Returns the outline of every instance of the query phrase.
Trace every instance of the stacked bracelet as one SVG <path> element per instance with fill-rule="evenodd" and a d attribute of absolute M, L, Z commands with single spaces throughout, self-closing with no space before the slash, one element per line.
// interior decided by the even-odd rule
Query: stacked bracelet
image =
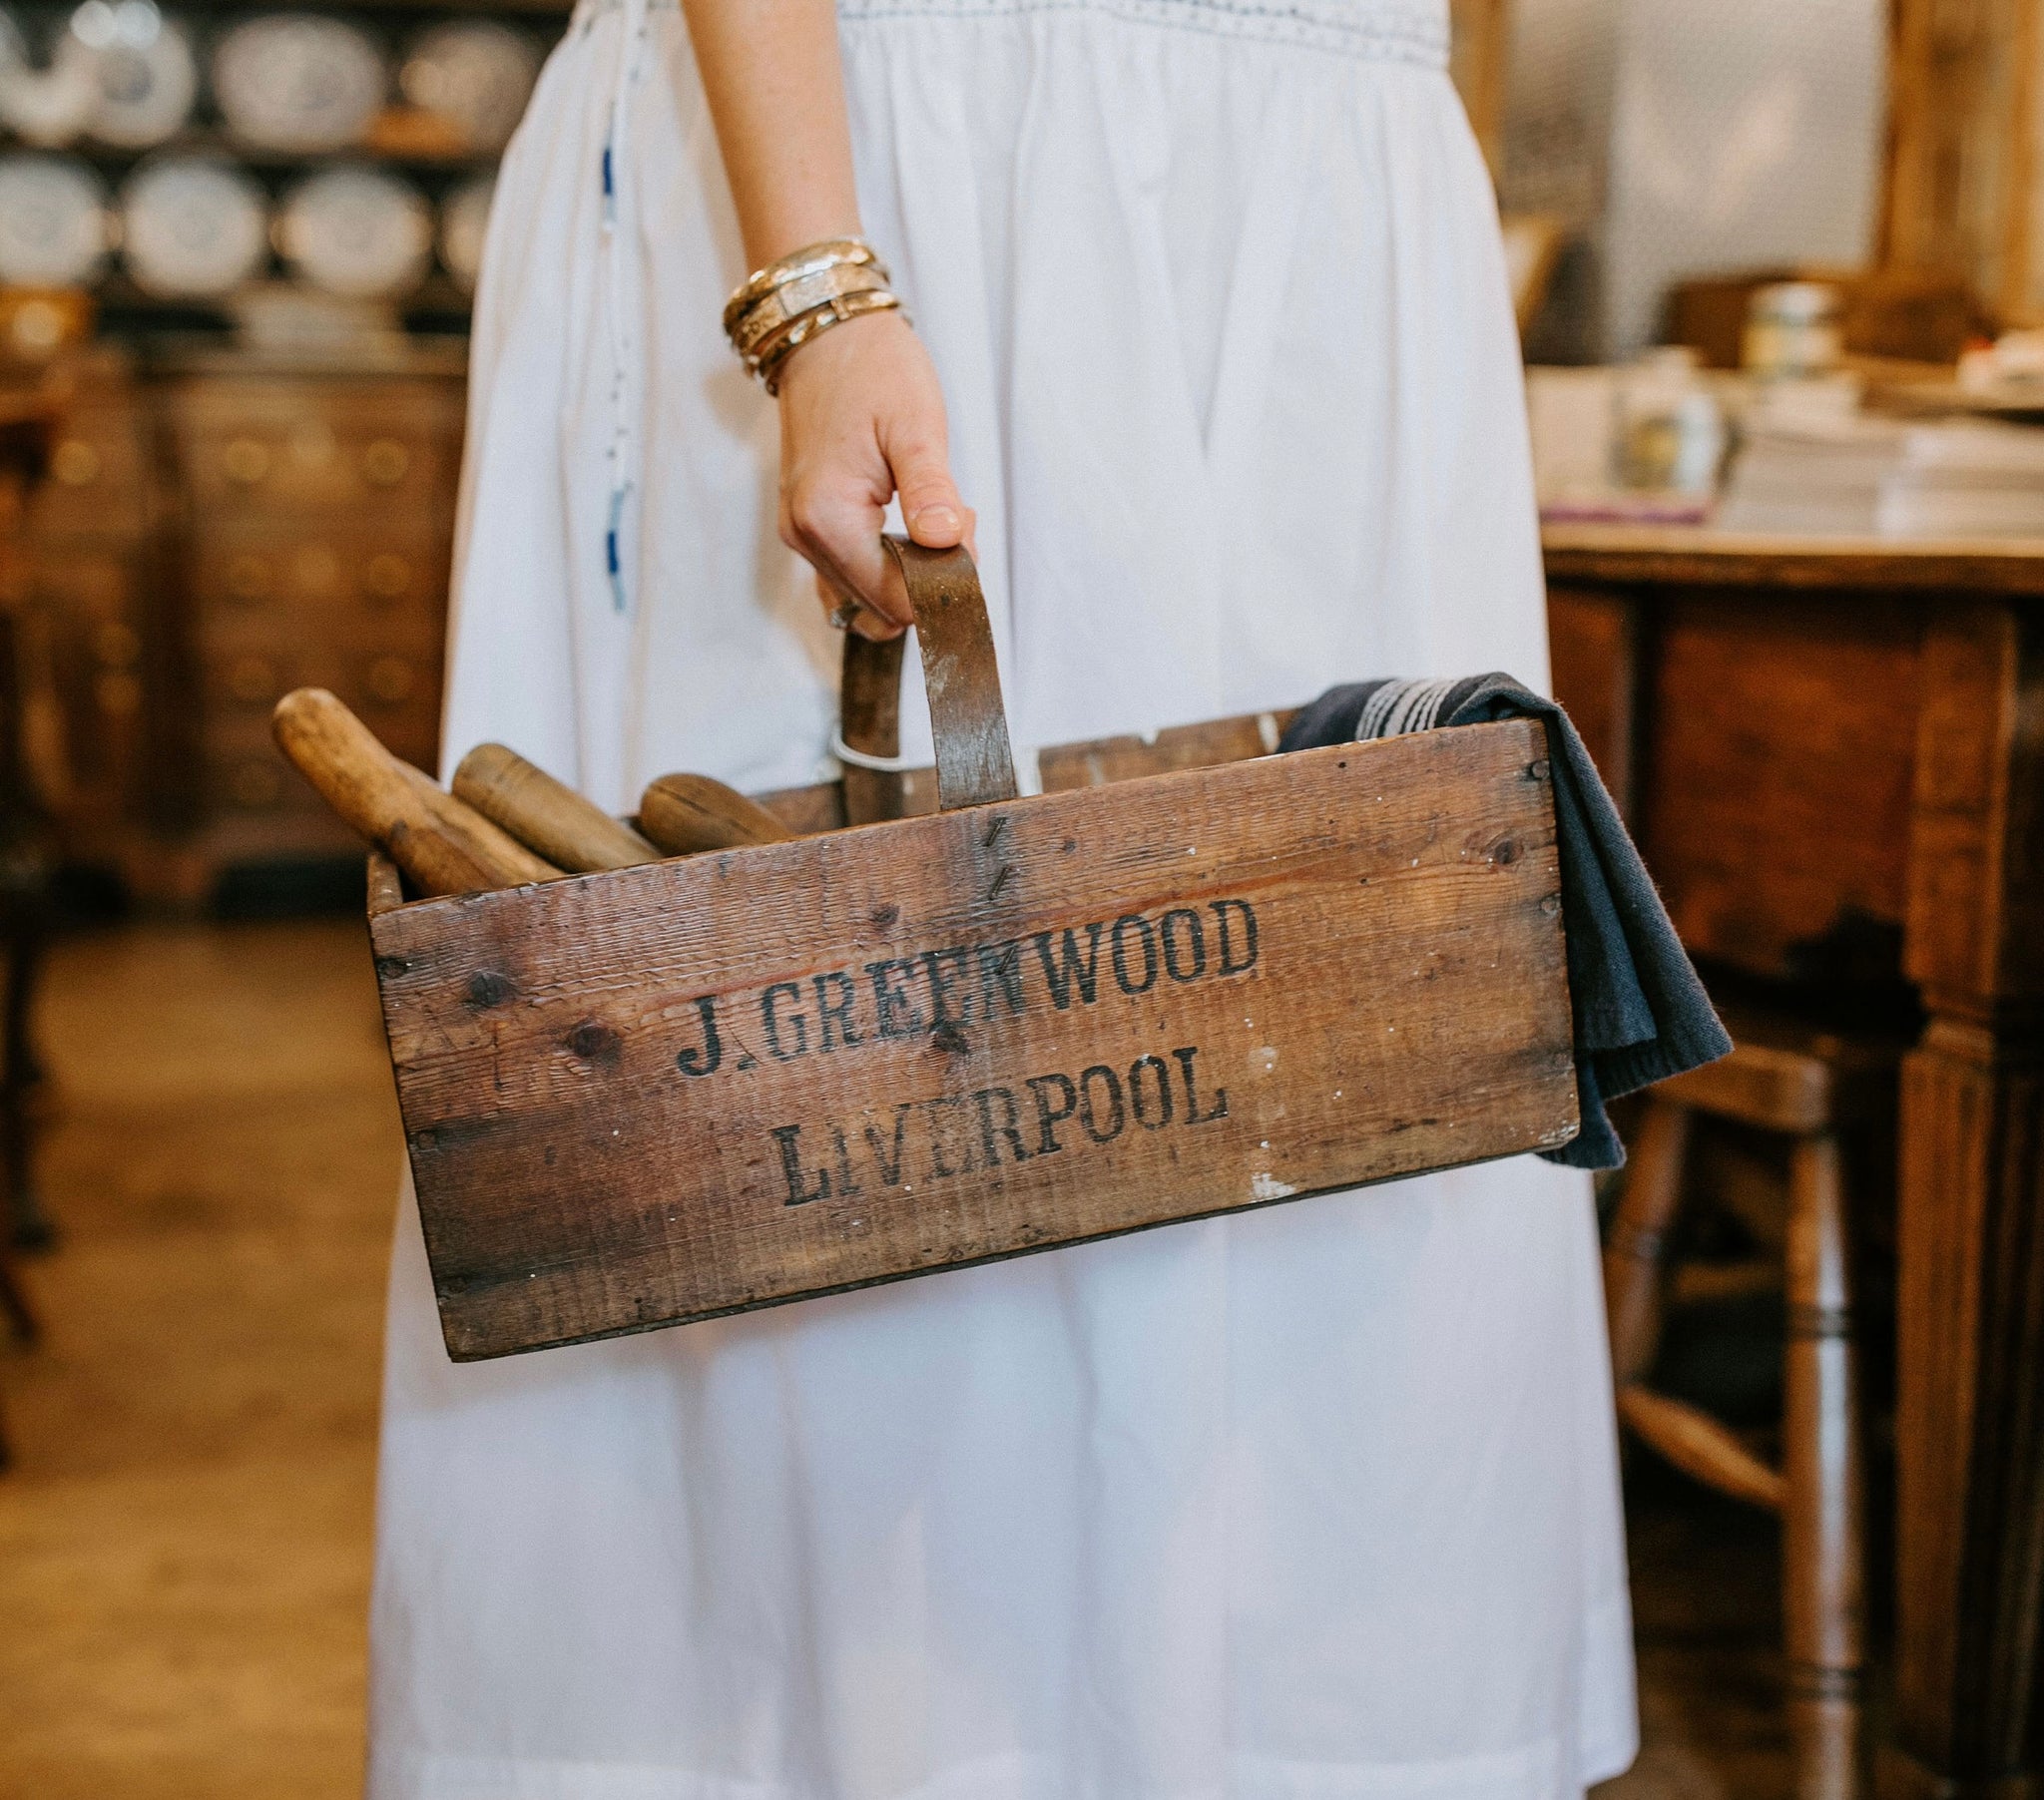
<path fill-rule="evenodd" d="M 888 271 L 868 244 L 857 238 L 827 240 L 805 247 L 757 271 L 733 294 L 724 311 L 724 329 L 750 372 L 760 375 L 769 395 L 777 391 L 779 373 L 788 356 L 804 342 L 839 323 L 869 312 L 898 308 L 899 301 L 888 286 Z"/>

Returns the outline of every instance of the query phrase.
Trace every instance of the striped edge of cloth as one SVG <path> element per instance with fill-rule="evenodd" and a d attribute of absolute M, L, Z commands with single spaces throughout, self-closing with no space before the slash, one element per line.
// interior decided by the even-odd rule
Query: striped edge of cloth
<path fill-rule="evenodd" d="M 1367 698 L 1353 734 L 1356 741 L 1386 737 L 1434 728 L 1444 699 L 1457 683 L 1454 679 L 1392 679 L 1384 680 Z"/>

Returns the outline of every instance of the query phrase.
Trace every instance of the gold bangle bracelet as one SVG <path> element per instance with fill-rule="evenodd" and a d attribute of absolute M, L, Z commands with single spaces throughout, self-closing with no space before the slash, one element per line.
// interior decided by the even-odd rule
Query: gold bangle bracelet
<path fill-rule="evenodd" d="M 727 335 L 733 334 L 741 317 L 776 288 L 835 267 L 853 265 L 876 267 L 883 282 L 889 274 L 870 245 L 857 238 L 825 239 L 801 248 L 757 270 L 732 294 L 723 313 L 723 324 Z"/>
<path fill-rule="evenodd" d="M 883 271 L 872 265 L 843 264 L 786 281 L 772 289 L 740 318 L 730 332 L 731 341 L 742 359 L 751 360 L 772 335 L 807 312 L 849 294 L 882 290 L 887 286 Z"/>
<path fill-rule="evenodd" d="M 780 372 L 789 356 L 804 343 L 839 324 L 869 313 L 900 308 L 900 300 L 890 290 L 882 288 L 842 295 L 790 322 L 766 342 L 754 358 L 748 358 L 749 366 L 760 375 L 768 395 L 777 395 Z"/>

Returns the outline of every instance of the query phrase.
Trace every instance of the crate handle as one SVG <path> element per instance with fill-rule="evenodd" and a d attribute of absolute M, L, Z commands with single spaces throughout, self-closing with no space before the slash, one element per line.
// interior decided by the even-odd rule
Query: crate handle
<path fill-rule="evenodd" d="M 901 571 L 913 611 L 931 714 L 940 807 L 946 810 L 1013 799 L 1018 795 L 990 626 L 974 563 L 965 547 L 935 551 L 890 534 L 881 541 Z M 841 735 L 846 746 L 874 757 L 893 757 L 898 751 L 899 687 L 903 638 L 877 644 L 854 633 L 846 637 L 841 693 Z"/>

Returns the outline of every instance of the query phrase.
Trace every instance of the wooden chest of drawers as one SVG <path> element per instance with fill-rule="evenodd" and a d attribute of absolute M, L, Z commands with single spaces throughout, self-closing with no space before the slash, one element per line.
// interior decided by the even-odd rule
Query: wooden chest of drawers
<path fill-rule="evenodd" d="M 436 757 L 445 603 L 462 427 L 464 349 L 408 351 L 374 366 L 283 364 L 218 350 L 141 362 L 103 346 L 0 384 L 33 390 L 58 418 L 49 469 L 24 518 L 20 648 L 31 774 L 56 814 L 68 858 L 115 871 L 145 897 L 202 901 L 227 865 L 352 851 L 356 845 L 270 745 L 266 718 L 277 695 L 297 684 L 333 688 L 400 754 L 430 769 Z"/>
<path fill-rule="evenodd" d="M 305 683 L 329 687 L 360 713 L 395 752 L 430 769 L 436 758 L 445 607 L 463 407 L 459 360 L 418 358 L 392 373 L 276 369 L 222 358 L 165 375 L 156 397 L 163 452 L 181 501 L 174 537 L 190 675 L 186 718 L 197 829 L 191 845 L 204 867 L 350 848 L 352 840 L 275 751 L 268 735 L 268 712 L 280 693 Z"/>
<path fill-rule="evenodd" d="M 57 418 L 47 475 L 29 500 L 23 540 L 26 594 L 19 637 L 25 729 L 32 779 L 61 822 L 67 854 L 83 861 L 125 865 L 138 836 L 162 820 L 172 799 L 173 763 L 166 758 L 169 660 L 174 637 L 159 552 L 161 497 L 143 392 L 126 357 L 99 348 L 75 356 L 33 385 Z"/>

